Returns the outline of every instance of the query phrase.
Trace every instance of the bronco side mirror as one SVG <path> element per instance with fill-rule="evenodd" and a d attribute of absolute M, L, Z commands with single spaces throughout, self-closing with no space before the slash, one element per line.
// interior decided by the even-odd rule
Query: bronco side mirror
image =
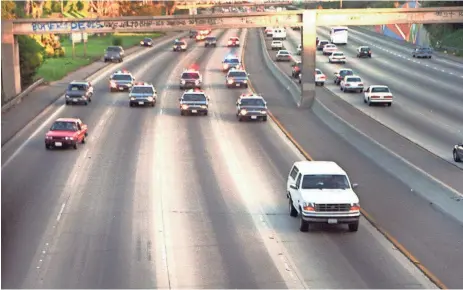
<path fill-rule="evenodd" d="M 352 185 L 352 189 L 354 189 L 358 187 L 358 184 L 357 183 L 353 183 Z"/>
<path fill-rule="evenodd" d="M 298 189 L 296 185 L 290 185 L 290 188 L 298 190 L 296 189 Z"/>

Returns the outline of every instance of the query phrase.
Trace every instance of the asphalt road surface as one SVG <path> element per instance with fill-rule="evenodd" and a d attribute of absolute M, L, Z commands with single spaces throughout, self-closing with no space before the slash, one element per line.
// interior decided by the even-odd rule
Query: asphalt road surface
<path fill-rule="evenodd" d="M 422 198 L 414 191 L 409 182 L 402 182 L 376 164 L 387 164 L 388 160 L 369 159 L 364 152 L 364 148 L 354 148 L 342 139 L 325 132 L 331 130 L 309 111 L 293 111 L 294 101 L 285 88 L 281 87 L 278 82 L 274 85 L 267 81 L 267 75 L 272 74 L 266 69 L 252 80 L 258 91 L 270 91 L 276 98 L 271 102 L 276 104 L 271 109 L 289 130 L 289 126 L 284 123 L 293 124 L 293 136 L 297 137 L 299 143 L 306 141 L 308 153 L 318 160 L 330 159 L 334 160 L 343 166 L 355 181 L 362 185 L 356 191 L 359 195 L 364 209 L 374 218 L 379 225 L 385 229 L 414 255 L 425 266 L 429 269 L 450 288 L 461 288 L 463 281 L 461 274 L 463 270 L 463 234 L 460 224 L 434 208 L 432 204 Z M 263 56 L 258 56 L 261 51 L 258 31 L 253 31 L 248 43 L 246 67 L 251 74 L 256 75 L 254 67 L 263 66 Z M 417 145 L 414 154 L 426 158 L 420 163 L 427 168 L 435 166 L 434 171 L 440 170 L 437 175 L 447 172 L 457 178 L 459 169 L 446 162 L 442 162 L 440 158 L 424 155 L 420 151 Z M 317 97 L 329 106 L 347 107 L 323 87 L 317 87 Z M 413 150 L 408 143 L 405 147 L 397 146 L 390 142 L 382 144 L 387 147 L 395 147 L 399 155 L 406 153 L 410 155 Z M 277 65 L 285 74 L 290 75 L 291 71 L 290 63 L 281 62 Z M 460 180 L 451 180 L 452 186 L 461 192 L 463 185 Z M 267 38 L 266 43 L 270 56 L 274 59 L 276 52 L 270 50 L 271 39 Z M 375 123 L 361 125 L 370 131 L 378 127 Z M 345 108 L 345 114 L 358 114 L 355 109 Z M 394 173 L 404 175 L 408 172 L 403 169 Z M 376 109 L 388 110 L 392 108 L 378 107 Z M 351 116 L 347 119 L 363 120 Z M 322 62 L 326 59 L 322 56 L 318 56 Z M 324 65 L 317 62 L 317 67 Z M 395 136 L 390 140 L 398 140 Z"/>
<path fill-rule="evenodd" d="M 411 49 L 362 31 L 350 28 L 348 44 L 339 46 L 339 51 L 345 52 L 347 64 L 330 64 L 327 56 L 323 56 L 321 51 L 317 51 L 317 65 L 327 76 L 326 86 L 338 93 L 338 95 L 366 114 L 391 128 L 397 132 L 444 159 L 463 169 L 463 164 L 454 163 L 452 155 L 453 146 L 462 140 L 463 134 L 463 63 L 441 58 L 436 55 L 429 59 L 417 59 L 412 57 Z M 363 103 L 363 93 L 343 93 L 333 82 L 333 73 L 341 68 L 352 68 L 355 74 L 361 77 L 366 87 L 370 85 L 388 85 L 392 92 L 394 97 L 394 102 L 391 107 L 377 106 L 370 107 Z M 285 43 L 291 51 L 295 51 L 300 41 L 300 32 L 287 28 L 288 39 Z M 372 59 L 360 59 L 356 57 L 356 49 L 363 45 L 369 45 L 372 51 Z M 320 40 L 329 39 L 329 29 L 321 27 L 316 30 Z"/>
<path fill-rule="evenodd" d="M 152 81 L 160 93 L 156 108 L 129 108 L 127 93 L 109 93 L 107 74 L 94 81 L 95 91 L 93 102 L 88 106 L 67 106 L 57 117 L 78 116 L 90 127 L 87 143 L 74 150 L 44 150 L 43 137 L 52 120 L 28 138 L 18 154 L 3 157 L 10 160 L 2 166 L 2 280 L 4 288 L 316 288 L 434 288 L 431 283 L 363 218 L 358 233 L 349 233 L 345 227 L 329 227 L 307 234 L 298 232 L 297 220 L 289 217 L 285 192 L 286 178 L 293 162 L 302 158 L 270 121 L 247 123 L 236 121 L 234 103 L 243 89 L 226 89 L 224 74 L 220 71 L 221 61 L 228 53 L 240 54 L 240 50 L 223 47 L 229 36 L 240 35 L 244 41 L 247 30 L 213 31 L 219 38 L 218 48 L 204 48 L 203 44 L 191 44 L 187 53 L 176 53 L 169 50 L 151 53 L 123 65 L 140 81 Z M 192 65 L 197 65 L 204 75 L 204 89 L 211 98 L 210 116 L 179 116 L 178 99 L 182 92 L 178 87 L 179 77 L 183 69 Z M 264 95 L 275 96 L 275 81 L 268 75 Z M 336 138 L 327 129 L 324 136 Z M 265 74 L 254 76 L 262 80 Z"/>

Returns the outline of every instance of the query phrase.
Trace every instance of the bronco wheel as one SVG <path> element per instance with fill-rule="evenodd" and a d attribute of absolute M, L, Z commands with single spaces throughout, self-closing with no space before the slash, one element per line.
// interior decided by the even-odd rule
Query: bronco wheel
<path fill-rule="evenodd" d="M 73 146 L 74 149 L 77 149 L 78 148 L 77 141 Z"/>
<path fill-rule="evenodd" d="M 354 232 L 358 231 L 359 223 L 360 222 L 355 222 L 357 223 L 350 224 L 348 225 L 349 231 Z"/>
<path fill-rule="evenodd" d="M 297 211 L 293 205 L 293 202 L 291 198 L 289 198 L 289 215 L 292 217 L 296 217 L 298 216 L 298 212 Z"/>
<path fill-rule="evenodd" d="M 309 223 L 307 221 L 303 220 L 302 215 L 301 213 L 300 219 L 300 223 L 299 228 L 301 232 L 307 232 L 309 229 Z"/>

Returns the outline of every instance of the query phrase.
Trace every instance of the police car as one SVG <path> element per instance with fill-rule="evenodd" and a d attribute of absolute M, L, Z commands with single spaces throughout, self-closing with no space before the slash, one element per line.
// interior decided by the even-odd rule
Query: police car
<path fill-rule="evenodd" d="M 129 97 L 130 101 L 129 103 L 130 107 L 137 106 L 143 106 L 148 105 L 154 107 L 156 103 L 157 97 L 157 92 L 155 88 L 151 83 L 143 82 L 136 82 L 129 93 Z"/>
<path fill-rule="evenodd" d="M 191 88 L 201 88 L 202 82 L 202 76 L 199 71 L 198 71 L 194 69 L 187 69 L 183 71 L 183 72 L 180 79 L 180 89 Z"/>
<path fill-rule="evenodd" d="M 226 84 L 228 88 L 239 87 L 243 87 L 248 88 L 248 74 L 245 70 L 232 68 L 228 72 L 226 78 Z"/>
<path fill-rule="evenodd" d="M 174 51 L 186 51 L 188 46 L 186 41 L 178 39 L 177 38 L 174 42 L 172 49 Z"/>
<path fill-rule="evenodd" d="M 229 69 L 234 68 L 240 69 L 241 68 L 241 64 L 240 60 L 241 59 L 236 56 L 227 56 L 222 62 L 222 71 L 227 72 L 228 72 Z"/>
<path fill-rule="evenodd" d="M 267 121 L 268 110 L 267 107 L 267 103 L 264 98 L 260 95 L 250 93 L 252 94 L 242 94 L 238 99 L 236 103 L 236 111 L 237 109 L 236 115 L 239 121 L 248 120 L 258 120 Z"/>
<path fill-rule="evenodd" d="M 180 115 L 195 114 L 199 114 L 208 115 L 208 108 L 210 99 L 205 93 L 205 92 L 199 89 L 192 89 L 184 92 L 182 96 L 179 99 Z"/>
<path fill-rule="evenodd" d="M 111 92 L 116 91 L 123 91 L 128 90 L 132 87 L 135 80 L 135 78 L 131 73 L 126 70 L 119 70 L 112 74 L 109 79 L 110 89 Z"/>

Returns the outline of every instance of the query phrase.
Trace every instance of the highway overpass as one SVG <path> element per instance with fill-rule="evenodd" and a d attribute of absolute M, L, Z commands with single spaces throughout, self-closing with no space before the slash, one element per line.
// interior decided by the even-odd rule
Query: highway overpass
<path fill-rule="evenodd" d="M 17 19 L 10 21 L 2 21 L 2 67 L 4 71 L 8 70 L 12 73 L 5 76 L 4 83 L 6 84 L 5 91 L 9 98 L 18 94 L 21 90 L 19 64 L 19 54 L 17 42 L 15 35 L 32 33 L 39 34 L 52 32 L 56 34 L 82 32 L 96 33 L 101 32 L 138 32 L 164 30 L 192 29 L 205 25 L 213 29 L 226 28 L 244 28 L 274 26 L 303 26 L 303 32 L 303 74 L 301 99 L 299 103 L 301 107 L 311 106 L 315 96 L 315 87 L 313 71 L 315 70 L 315 42 L 317 26 L 346 25 L 373 25 L 397 23 L 463 23 L 463 7 L 446 7 L 444 8 L 391 9 L 369 9 L 315 10 L 271 12 L 236 14 L 163 16 L 159 17 L 128 17 L 85 19 Z"/>

